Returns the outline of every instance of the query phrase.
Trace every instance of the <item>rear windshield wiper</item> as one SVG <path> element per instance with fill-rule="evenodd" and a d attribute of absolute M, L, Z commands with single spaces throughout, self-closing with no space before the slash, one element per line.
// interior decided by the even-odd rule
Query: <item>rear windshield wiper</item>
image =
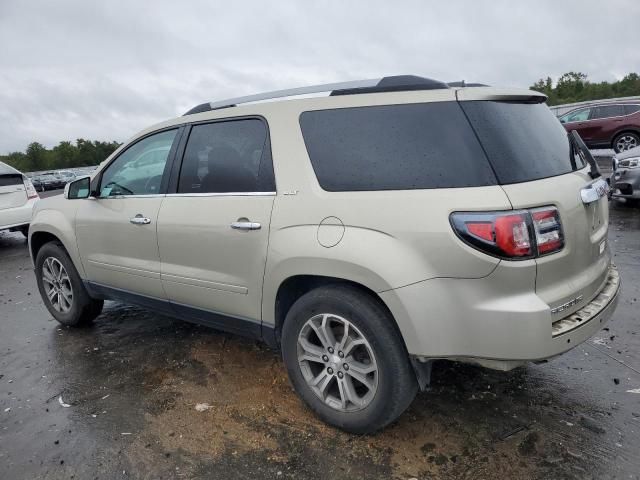
<path fill-rule="evenodd" d="M 595 159 L 580 136 L 576 130 L 574 130 L 568 133 L 568 137 L 572 148 L 572 166 L 573 164 L 573 150 L 575 150 L 582 159 L 584 161 L 590 165 L 590 170 L 589 174 L 592 179 L 600 178 L 601 176 L 598 165 Z"/>

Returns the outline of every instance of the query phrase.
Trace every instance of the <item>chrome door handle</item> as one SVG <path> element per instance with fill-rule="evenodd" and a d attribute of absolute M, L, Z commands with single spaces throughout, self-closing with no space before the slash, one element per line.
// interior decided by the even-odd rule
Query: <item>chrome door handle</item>
<path fill-rule="evenodd" d="M 238 222 L 234 222 L 230 225 L 232 229 L 243 230 L 257 230 L 261 229 L 261 224 L 256 222 L 244 221 L 236 221 Z"/>
<path fill-rule="evenodd" d="M 130 218 L 130 223 L 137 225 L 146 225 L 151 223 L 151 219 L 144 217 L 142 214 L 138 214 L 134 217 Z"/>

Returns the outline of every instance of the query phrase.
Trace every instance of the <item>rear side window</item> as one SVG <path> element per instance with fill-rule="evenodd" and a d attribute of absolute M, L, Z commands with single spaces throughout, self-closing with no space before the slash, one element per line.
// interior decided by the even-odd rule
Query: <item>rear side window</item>
<path fill-rule="evenodd" d="M 625 114 L 623 105 L 605 105 L 603 106 L 593 107 L 590 119 L 600 119 L 612 117 L 621 116 Z"/>
<path fill-rule="evenodd" d="M 219 193 L 242 192 L 269 192 L 275 190 L 272 165 L 266 124 L 258 119 L 246 119 L 194 125 L 191 130 L 183 158 L 178 187 L 178 193 Z"/>
<path fill-rule="evenodd" d="M 624 106 L 625 110 L 625 114 L 632 114 L 638 112 L 640 109 L 640 105 L 626 105 Z"/>
<path fill-rule="evenodd" d="M 483 146 L 497 175 L 500 185 L 535 180 L 568 173 L 584 166 L 578 156 L 573 154 L 565 129 L 545 104 L 536 104 L 490 101 L 468 101 L 460 103 Z"/>
<path fill-rule="evenodd" d="M 325 190 L 336 191 L 399 190 L 483 186 L 496 184 L 496 179 L 477 139 L 457 102 L 434 102 L 436 103 L 362 107 L 303 112 L 300 117 L 301 129 L 311 162 L 320 185 Z"/>

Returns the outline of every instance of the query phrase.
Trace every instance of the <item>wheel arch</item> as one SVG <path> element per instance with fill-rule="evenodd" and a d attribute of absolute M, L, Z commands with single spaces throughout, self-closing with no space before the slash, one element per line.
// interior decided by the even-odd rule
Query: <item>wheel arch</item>
<path fill-rule="evenodd" d="M 282 329 L 286 316 L 288 312 L 295 302 L 299 298 L 310 291 L 319 287 L 330 285 L 342 285 L 358 291 L 374 300 L 377 303 L 388 313 L 394 327 L 401 339 L 406 349 L 406 343 L 401 330 L 392 312 L 388 306 L 375 290 L 364 284 L 347 278 L 341 277 L 312 274 L 295 274 L 284 279 L 280 283 L 275 296 L 275 300 L 273 304 L 273 334 L 275 342 L 279 347 Z"/>
<path fill-rule="evenodd" d="M 54 210 L 38 211 L 31 223 L 29 231 L 29 251 L 34 267 L 37 254 L 43 245 L 51 241 L 56 241 L 62 244 L 73 263 L 81 278 L 85 278 L 85 273 L 76 244 L 73 226 L 61 212 Z"/>

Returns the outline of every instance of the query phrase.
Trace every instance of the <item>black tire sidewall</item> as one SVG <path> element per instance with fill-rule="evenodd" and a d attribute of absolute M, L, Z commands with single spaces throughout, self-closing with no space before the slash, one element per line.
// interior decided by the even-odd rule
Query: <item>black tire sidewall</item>
<path fill-rule="evenodd" d="M 389 418 L 389 411 L 399 410 L 393 404 L 399 403 L 404 405 L 397 414 L 401 413 L 413 399 L 417 389 L 404 344 L 392 324 L 393 320 L 379 305 L 365 295 L 348 290 L 322 288 L 304 295 L 292 307 L 286 317 L 282 340 L 282 351 L 283 359 L 293 386 L 308 406 L 326 422 L 353 433 L 370 433 L 383 427 L 396 418 Z M 378 368 L 378 387 L 374 398 L 368 406 L 361 410 L 350 412 L 341 412 L 326 405 L 308 386 L 303 376 L 297 361 L 297 338 L 302 327 L 313 315 L 328 313 L 339 315 L 354 324 L 367 339 L 375 355 Z"/>
<path fill-rule="evenodd" d="M 83 314 L 86 307 L 91 301 L 87 293 L 83 283 L 73 263 L 62 246 L 57 243 L 51 242 L 44 245 L 38 252 L 35 263 L 35 271 L 38 288 L 43 302 L 50 313 L 57 321 L 64 325 L 71 326 L 78 326 L 87 322 L 84 318 Z M 70 277 L 73 294 L 72 306 L 69 312 L 64 313 L 58 311 L 53 307 L 46 294 L 42 277 L 42 269 L 45 259 L 51 257 L 61 262 Z"/>

